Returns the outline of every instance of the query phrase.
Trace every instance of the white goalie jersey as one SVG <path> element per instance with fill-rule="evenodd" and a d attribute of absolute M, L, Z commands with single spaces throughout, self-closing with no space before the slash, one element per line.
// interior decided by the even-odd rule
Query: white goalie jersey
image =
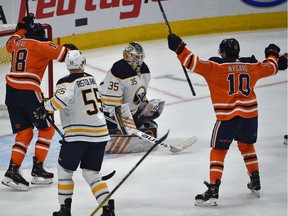
<path fill-rule="evenodd" d="M 73 73 L 59 80 L 56 86 L 56 89 L 53 97 L 44 103 L 45 109 L 51 111 L 60 110 L 61 121 L 65 136 L 65 140 L 69 142 L 76 141 L 101 142 L 110 140 L 110 138 L 102 108 L 100 97 L 98 90 L 98 86 L 93 76 L 85 72 L 83 73 Z"/>
<path fill-rule="evenodd" d="M 103 81 L 100 85 L 100 89 L 101 97 L 103 104 L 104 112 L 112 113 L 114 107 L 128 102 L 130 108 L 131 114 L 134 115 L 142 101 L 146 99 L 147 88 L 151 78 L 149 69 L 144 61 L 138 73 L 134 70 L 131 67 L 125 60 L 122 59 L 116 62 L 115 62 Z"/>

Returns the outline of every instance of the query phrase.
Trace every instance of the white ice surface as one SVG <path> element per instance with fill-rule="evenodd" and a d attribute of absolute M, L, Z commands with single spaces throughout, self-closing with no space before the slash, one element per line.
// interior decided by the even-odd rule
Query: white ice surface
<path fill-rule="evenodd" d="M 209 180 L 209 145 L 211 133 L 215 122 L 215 117 L 212 107 L 207 86 L 203 78 L 190 72 L 189 75 L 197 95 L 193 97 L 186 81 L 182 68 L 174 53 L 168 49 L 166 40 L 140 42 L 146 53 L 146 62 L 149 66 L 152 74 L 148 98 L 161 98 L 167 101 L 163 113 L 158 119 L 160 137 L 170 128 L 170 133 L 166 143 L 172 144 L 196 135 L 199 139 L 194 145 L 183 153 L 175 154 L 159 148 L 151 153 L 122 185 L 113 196 L 116 201 L 116 216 L 255 216 L 287 216 L 287 146 L 283 144 L 283 137 L 287 132 L 287 71 L 281 71 L 275 76 L 259 81 L 255 90 L 258 97 L 259 113 L 259 122 L 258 141 L 255 146 L 258 154 L 262 187 L 261 192 L 261 198 L 256 198 L 251 195 L 246 185 L 249 179 L 241 156 L 234 142 L 226 156 L 224 173 L 220 190 L 219 207 L 203 208 L 194 206 L 194 196 L 207 190 L 202 180 Z M 59 137 L 56 133 L 45 166 L 56 175 L 54 183 L 48 187 L 31 186 L 28 192 L 17 192 L 0 184 L 0 216 L 7 216 L 17 215 L 26 216 L 52 215 L 52 212 L 59 209 L 57 193 L 57 160 L 59 149 Z M 253 54 L 261 61 L 264 57 L 264 48 L 272 42 L 282 47 L 282 53 L 287 52 L 287 29 L 274 30 L 246 32 L 189 37 L 183 37 L 189 48 L 204 60 L 217 55 L 218 46 L 222 39 L 228 37 L 234 37 L 239 40 L 241 48 L 240 56 L 249 56 Z M 87 64 L 86 71 L 94 75 L 98 83 L 103 79 L 106 73 L 114 62 L 121 58 L 124 45 L 83 51 L 87 58 Z M 114 177 L 107 182 L 111 191 L 119 183 L 141 158 L 143 153 L 120 155 L 107 155 L 103 163 L 102 173 L 106 174 L 115 169 L 117 171 Z M 98 206 L 82 176 L 81 170 L 77 170 L 74 175 L 75 187 L 72 206 L 72 216 L 88 216 Z M 14 137 L 11 133 L 9 121 L 1 119 L 0 156 L 0 179 L 2 179 L 8 166 Z M 34 143 L 32 143 L 21 168 L 25 179 L 30 180 Z M 54 74 L 54 82 L 67 73 L 65 64 L 55 63 Z M 60 128 L 58 115 L 56 115 L 57 124 Z"/>

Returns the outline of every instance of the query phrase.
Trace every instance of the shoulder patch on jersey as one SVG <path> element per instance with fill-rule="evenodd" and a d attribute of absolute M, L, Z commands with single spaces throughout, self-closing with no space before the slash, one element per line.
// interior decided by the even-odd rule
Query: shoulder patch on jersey
<path fill-rule="evenodd" d="M 126 79 L 130 77 L 136 76 L 137 74 L 137 72 L 131 68 L 131 66 L 123 59 L 120 60 L 114 63 L 111 69 L 111 72 L 113 75 L 114 76 L 121 79 Z M 150 73 L 148 66 L 143 62 L 142 67 L 141 65 L 140 73 L 142 74 L 146 73 Z"/>
<path fill-rule="evenodd" d="M 211 57 L 210 56 L 209 61 L 217 62 L 215 63 L 220 63 L 220 64 L 224 62 L 222 58 L 218 57 Z"/>
<path fill-rule="evenodd" d="M 257 63 L 258 61 L 253 54 L 251 57 L 243 57 L 239 58 L 239 61 L 245 63 Z"/>
<path fill-rule="evenodd" d="M 150 71 L 148 67 L 144 61 L 141 67 L 140 72 L 142 74 L 146 73 L 150 73 Z"/>
<path fill-rule="evenodd" d="M 32 35 L 26 35 L 26 38 L 37 40 L 42 42 L 46 42 L 51 41 L 50 39 L 38 36 Z"/>
<path fill-rule="evenodd" d="M 75 81 L 75 80 L 85 76 L 86 77 L 92 77 L 94 80 L 94 77 L 93 76 L 89 74 L 84 72 L 85 73 L 80 73 L 70 74 L 58 80 L 57 85 L 63 83 L 71 83 Z"/>

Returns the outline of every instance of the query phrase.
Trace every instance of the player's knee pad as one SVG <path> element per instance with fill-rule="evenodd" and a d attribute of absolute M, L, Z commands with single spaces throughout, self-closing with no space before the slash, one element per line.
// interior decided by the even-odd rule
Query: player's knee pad
<path fill-rule="evenodd" d="M 224 161 L 226 155 L 228 150 L 224 149 L 219 149 L 213 148 L 210 153 L 210 160 Z"/>
<path fill-rule="evenodd" d="M 242 154 L 248 153 L 255 152 L 254 144 L 249 144 L 241 142 L 236 143 L 238 144 L 238 148 Z"/>
<path fill-rule="evenodd" d="M 87 183 L 90 185 L 95 182 L 101 180 L 102 177 L 100 173 L 97 171 L 90 170 L 86 169 L 82 169 L 82 174 Z"/>
<path fill-rule="evenodd" d="M 57 168 L 58 172 L 58 178 L 61 179 L 72 179 L 73 173 L 73 171 L 63 168 L 58 162 Z"/>
<path fill-rule="evenodd" d="M 20 142 L 25 144 L 27 146 L 29 145 L 33 137 L 33 130 L 32 128 L 28 128 L 24 130 L 18 132 L 15 139 L 17 141 L 15 142 Z"/>
<path fill-rule="evenodd" d="M 51 126 L 51 125 L 47 128 L 38 128 L 38 133 L 39 131 L 38 137 L 41 137 L 49 140 L 53 140 L 52 139 L 54 135 L 55 131 L 54 127 Z"/>

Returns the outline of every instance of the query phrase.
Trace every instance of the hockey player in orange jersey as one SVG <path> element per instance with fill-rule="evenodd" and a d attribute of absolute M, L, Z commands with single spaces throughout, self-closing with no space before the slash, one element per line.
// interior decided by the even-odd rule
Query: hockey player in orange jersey
<path fill-rule="evenodd" d="M 53 180 L 53 173 L 48 172 L 43 168 L 43 164 L 47 156 L 52 138 L 54 134 L 54 128 L 45 120 L 34 119 L 33 112 L 39 105 L 43 99 L 43 94 L 40 87 L 45 70 L 50 60 L 64 61 L 68 49 L 64 46 L 53 44 L 50 40 L 45 37 L 45 31 L 40 23 L 34 23 L 34 16 L 32 13 L 25 17 L 17 24 L 16 31 L 8 40 L 6 44 L 7 51 L 12 54 L 11 71 L 6 76 L 6 97 L 5 102 L 8 108 L 12 131 L 16 134 L 15 143 L 12 148 L 11 158 L 9 167 L 2 182 L 5 185 L 21 191 L 27 191 L 29 186 L 28 181 L 20 174 L 19 169 L 26 154 L 28 148 L 33 137 L 33 128 L 36 127 L 38 131 L 38 138 L 35 144 L 35 153 L 33 159 L 32 177 L 31 184 L 51 184 Z"/>
<path fill-rule="evenodd" d="M 204 182 L 209 189 L 202 194 L 198 194 L 195 198 L 195 205 L 199 206 L 208 205 L 217 205 L 219 188 L 224 168 L 224 160 L 230 145 L 233 140 L 237 141 L 238 148 L 242 156 L 251 181 L 247 185 L 253 194 L 260 196 L 259 192 L 261 188 L 260 181 L 258 160 L 254 145 L 257 139 L 258 119 L 258 106 L 256 96 L 254 91 L 254 87 L 259 79 L 274 75 L 278 72 L 278 64 L 283 65 L 283 57 L 279 58 L 280 48 L 274 44 L 270 44 L 265 50 L 265 60 L 262 62 L 257 61 L 254 56 L 244 58 L 239 56 L 240 48 L 238 41 L 235 38 L 225 39 L 220 43 L 219 50 L 221 57 L 213 57 L 206 61 L 200 60 L 198 56 L 184 46 L 187 46 L 180 37 L 172 33 L 168 37 L 168 47 L 177 54 L 178 58 L 183 65 L 190 70 L 204 77 L 208 85 L 210 91 L 211 99 L 217 119 L 213 130 L 211 139 L 210 166 L 210 182 Z M 284 70 L 287 68 L 287 62 L 285 66 L 280 69 Z"/>

